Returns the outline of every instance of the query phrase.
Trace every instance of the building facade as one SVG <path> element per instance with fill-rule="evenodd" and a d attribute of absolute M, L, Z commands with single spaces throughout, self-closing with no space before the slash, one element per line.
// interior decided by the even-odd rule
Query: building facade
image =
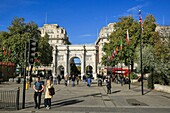
<path fill-rule="evenodd" d="M 81 62 L 81 76 L 85 75 L 87 71 L 86 70 L 87 67 L 90 66 L 92 70 L 92 74 L 94 78 L 97 78 L 97 59 L 97 47 L 94 45 L 70 45 L 69 39 L 68 38 L 67 33 L 65 29 L 56 24 L 44 24 L 44 26 L 38 29 L 41 31 L 41 35 L 42 37 L 45 36 L 46 32 L 49 36 L 49 43 L 53 48 L 53 59 L 50 69 L 49 67 L 47 68 L 52 70 L 52 75 L 55 76 L 60 75 L 62 74 L 63 76 L 68 75 L 72 74 L 71 73 L 70 71 L 71 65 L 70 65 L 73 60 L 73 58 L 79 58 Z"/>
<path fill-rule="evenodd" d="M 98 48 L 98 59 L 97 63 L 99 63 L 97 65 L 98 69 L 97 67 L 97 71 L 99 74 L 103 74 L 106 75 L 107 74 L 107 70 L 103 68 L 106 68 L 104 67 L 106 66 L 102 65 L 102 58 L 105 53 L 104 53 L 102 49 L 103 49 L 104 44 L 109 42 L 109 38 L 108 38 L 114 30 L 114 24 L 116 23 L 109 23 L 109 24 L 101 29 L 98 37 L 95 43 L 95 44 Z"/>
<path fill-rule="evenodd" d="M 157 32 L 159 32 L 159 35 L 165 37 L 170 37 L 170 26 L 157 26 L 155 30 Z"/>
<path fill-rule="evenodd" d="M 44 26 L 40 28 L 39 29 L 41 33 L 41 37 L 44 37 L 46 33 L 49 35 L 49 43 L 51 46 L 62 45 L 70 44 L 67 34 L 66 30 L 62 27 L 61 27 L 57 24 L 44 24 Z"/>

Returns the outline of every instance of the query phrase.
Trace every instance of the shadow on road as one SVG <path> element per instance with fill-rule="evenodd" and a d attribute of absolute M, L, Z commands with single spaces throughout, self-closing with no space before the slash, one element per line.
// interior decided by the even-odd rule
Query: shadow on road
<path fill-rule="evenodd" d="M 78 100 L 78 98 L 85 97 L 93 96 L 100 95 L 102 94 L 100 93 L 95 93 L 93 94 L 83 95 L 75 97 L 63 99 L 61 100 L 53 101 L 53 98 L 52 101 L 52 106 L 56 106 L 56 105 L 60 107 L 62 106 L 75 104 L 78 103 L 85 101 L 83 100 Z M 26 107 L 24 108 L 29 108 L 34 107 L 34 102 L 26 102 Z M 41 103 L 42 106 L 44 103 Z"/>
<path fill-rule="evenodd" d="M 152 89 L 145 91 L 144 94 L 145 95 L 153 91 L 152 90 Z"/>
<path fill-rule="evenodd" d="M 56 106 L 60 107 L 63 106 L 70 105 L 82 102 L 85 100 L 72 99 L 74 100 L 70 100 L 59 102 L 60 103 L 54 102 L 52 102 L 52 106 Z"/>
<path fill-rule="evenodd" d="M 121 90 L 116 90 L 118 91 L 113 91 L 112 94 L 115 93 L 121 92 Z"/>

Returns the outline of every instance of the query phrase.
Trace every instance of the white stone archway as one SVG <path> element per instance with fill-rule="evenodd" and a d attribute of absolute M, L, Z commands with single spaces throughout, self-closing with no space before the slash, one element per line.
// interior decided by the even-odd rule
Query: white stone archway
<path fill-rule="evenodd" d="M 85 75 L 86 74 L 85 69 L 88 65 L 92 66 L 93 70 L 93 76 L 96 80 L 97 76 L 97 55 L 96 57 L 97 53 L 96 54 L 97 50 L 97 47 L 94 45 L 61 45 L 59 46 L 55 46 L 53 50 L 53 63 L 52 67 L 53 71 L 53 76 L 57 75 L 58 74 L 57 71 L 58 67 L 62 65 L 64 68 L 64 73 L 65 75 L 69 75 L 70 74 L 69 70 L 70 68 L 69 63 L 70 65 L 70 59 L 74 57 L 78 57 L 80 59 L 81 63 L 81 76 Z"/>
<path fill-rule="evenodd" d="M 81 63 L 82 61 L 80 54 L 79 55 L 75 54 L 75 55 L 72 55 L 69 57 L 69 60 L 68 60 L 68 73 L 71 74 L 70 70 L 71 71 L 71 66 L 70 65 L 71 64 L 71 60 L 75 58 L 79 58 Z M 81 65 L 81 69 L 82 69 L 82 65 Z M 82 73 L 82 70 L 81 73 Z M 81 64 L 82 64 L 82 63 Z"/>

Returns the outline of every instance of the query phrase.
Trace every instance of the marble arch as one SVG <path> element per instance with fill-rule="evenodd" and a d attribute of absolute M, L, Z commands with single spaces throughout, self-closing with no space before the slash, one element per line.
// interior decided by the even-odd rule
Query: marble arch
<path fill-rule="evenodd" d="M 53 59 L 52 70 L 53 76 L 58 75 L 58 71 L 57 70 L 59 66 L 63 66 L 64 68 L 64 76 L 70 74 L 69 70 L 70 68 L 70 60 L 74 57 L 78 57 L 80 59 L 81 63 L 81 76 L 82 76 L 87 73 L 85 71 L 87 66 L 92 66 L 93 70 L 93 76 L 96 80 L 97 76 L 97 46 L 93 45 L 60 45 L 56 46 L 53 46 Z"/>

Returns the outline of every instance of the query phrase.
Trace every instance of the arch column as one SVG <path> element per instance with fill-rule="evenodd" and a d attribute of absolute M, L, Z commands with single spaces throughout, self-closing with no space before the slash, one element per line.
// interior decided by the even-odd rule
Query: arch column
<path fill-rule="evenodd" d="M 65 75 L 64 76 L 68 75 L 68 45 L 67 47 L 64 57 L 65 55 L 65 62 L 66 60 L 65 64 L 64 73 Z"/>
<path fill-rule="evenodd" d="M 85 55 L 86 57 L 85 48 L 85 44 L 83 47 L 82 57 L 81 68 L 81 78 L 84 74 L 85 76 Z"/>
<path fill-rule="evenodd" d="M 53 55 L 52 68 L 53 72 L 52 70 L 52 76 L 56 76 L 56 64 L 57 66 L 56 61 L 56 48 L 57 47 L 53 46 Z"/>
<path fill-rule="evenodd" d="M 95 52 L 93 56 L 94 62 L 94 67 L 93 71 L 94 69 L 93 74 L 94 79 L 97 79 L 97 65 L 96 61 L 97 63 L 96 59 L 97 61 L 96 54 Z"/>

